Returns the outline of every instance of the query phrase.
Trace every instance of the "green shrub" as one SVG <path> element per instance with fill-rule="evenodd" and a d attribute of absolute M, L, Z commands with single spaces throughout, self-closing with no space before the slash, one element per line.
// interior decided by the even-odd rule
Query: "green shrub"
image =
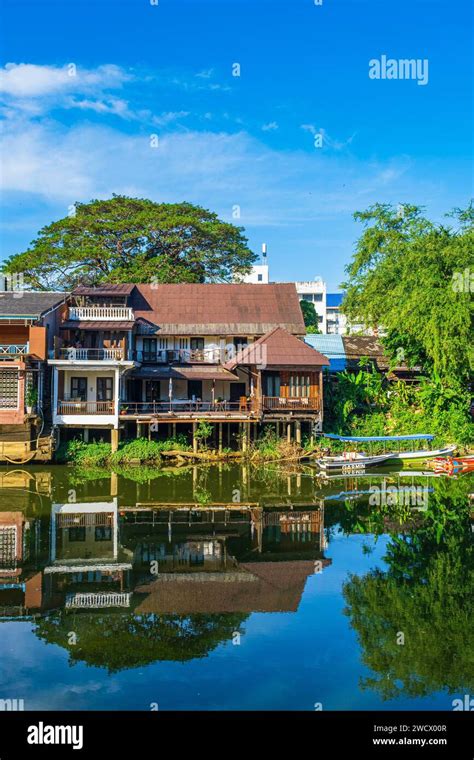
<path fill-rule="evenodd" d="M 87 443 L 81 440 L 72 440 L 60 446 L 56 456 L 57 461 L 65 463 L 71 463 L 79 466 L 100 467 L 107 464 L 111 454 L 111 445 L 106 443 Z"/>

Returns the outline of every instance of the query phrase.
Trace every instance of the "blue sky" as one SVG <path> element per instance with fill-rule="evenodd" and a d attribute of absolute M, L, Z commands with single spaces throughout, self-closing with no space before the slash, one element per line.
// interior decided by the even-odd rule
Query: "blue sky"
<path fill-rule="evenodd" d="M 377 201 L 423 204 L 432 218 L 440 220 L 451 207 L 466 205 L 472 194 L 472 15 L 469 0 L 322 0 L 320 7 L 312 0 L 161 0 L 154 6 L 149 0 L 1 1 L 2 173 L 1 258 L 25 249 L 42 226 L 67 214 L 71 203 L 122 193 L 168 202 L 187 200 L 215 210 L 223 218 L 243 225 L 254 251 L 267 242 L 272 280 L 293 280 L 322 275 L 333 290 L 341 283 L 360 228 L 351 215 Z M 369 61 L 384 54 L 393 59 L 429 59 L 429 81 L 424 87 L 413 80 L 370 80 Z M 315 147 L 314 135 L 322 134 L 322 147 Z M 234 63 L 240 64 L 240 76 L 232 76 Z M 158 135 L 158 147 L 152 147 L 150 135 Z"/>

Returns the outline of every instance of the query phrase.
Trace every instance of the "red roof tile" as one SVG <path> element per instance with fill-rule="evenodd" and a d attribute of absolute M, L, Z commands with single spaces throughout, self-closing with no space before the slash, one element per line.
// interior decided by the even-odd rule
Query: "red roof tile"
<path fill-rule="evenodd" d="M 228 369 L 233 369 L 237 366 L 248 365 L 265 366 L 266 368 L 287 366 L 294 367 L 314 367 L 329 366 L 328 358 L 281 327 L 275 327 L 269 332 L 236 354 L 235 358 L 223 365 Z"/>

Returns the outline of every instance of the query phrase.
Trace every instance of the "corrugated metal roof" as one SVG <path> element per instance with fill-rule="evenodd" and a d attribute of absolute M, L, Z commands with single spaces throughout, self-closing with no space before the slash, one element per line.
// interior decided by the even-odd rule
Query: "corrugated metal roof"
<path fill-rule="evenodd" d="M 342 371 L 346 368 L 346 362 L 344 346 L 341 335 L 321 334 L 307 334 L 304 341 L 313 348 L 328 357 L 330 364 L 329 370 L 333 372 Z"/>
<path fill-rule="evenodd" d="M 206 283 L 192 284 L 138 285 L 130 299 L 136 318 L 155 324 L 158 334 L 209 335 L 242 335 L 263 334 L 278 324 L 296 335 L 304 335 L 305 328 L 298 297 L 294 283 L 260 284 L 247 284 Z"/>

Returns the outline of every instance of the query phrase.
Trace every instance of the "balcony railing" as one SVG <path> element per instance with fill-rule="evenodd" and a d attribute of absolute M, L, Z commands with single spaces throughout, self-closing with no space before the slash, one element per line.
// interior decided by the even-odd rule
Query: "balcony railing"
<path fill-rule="evenodd" d="M 253 402 L 225 401 L 195 401 L 184 399 L 168 401 L 170 400 L 147 402 L 121 402 L 120 407 L 120 414 L 134 416 L 145 415 L 187 413 L 225 414 L 226 413 L 249 413 L 254 410 Z"/>
<path fill-rule="evenodd" d="M 232 357 L 232 352 L 226 349 L 216 348 L 196 349 L 160 349 L 156 351 L 142 350 L 138 350 L 134 352 L 134 357 L 137 361 L 145 363 L 206 363 L 213 364 L 224 363 Z"/>
<path fill-rule="evenodd" d="M 0 360 L 5 358 L 10 359 L 17 356 L 24 356 L 28 355 L 29 351 L 29 344 L 28 343 L 24 344 L 0 344 Z"/>
<path fill-rule="evenodd" d="M 318 411 L 320 407 L 319 400 L 318 398 L 303 397 L 278 397 L 262 396 L 262 410 L 271 412 L 278 411 Z"/>
<path fill-rule="evenodd" d="M 133 309 L 123 306 L 70 306 L 68 314 L 69 320 L 125 321 L 134 321 L 134 316 Z"/>
<path fill-rule="evenodd" d="M 56 351 L 56 358 L 65 360 L 84 361 L 111 360 L 123 360 L 125 357 L 125 352 L 123 348 L 76 348 L 69 347 L 65 348 L 61 348 Z"/>
<path fill-rule="evenodd" d="M 115 403 L 112 401 L 88 401 L 60 400 L 58 403 L 58 415 L 115 415 Z"/>

